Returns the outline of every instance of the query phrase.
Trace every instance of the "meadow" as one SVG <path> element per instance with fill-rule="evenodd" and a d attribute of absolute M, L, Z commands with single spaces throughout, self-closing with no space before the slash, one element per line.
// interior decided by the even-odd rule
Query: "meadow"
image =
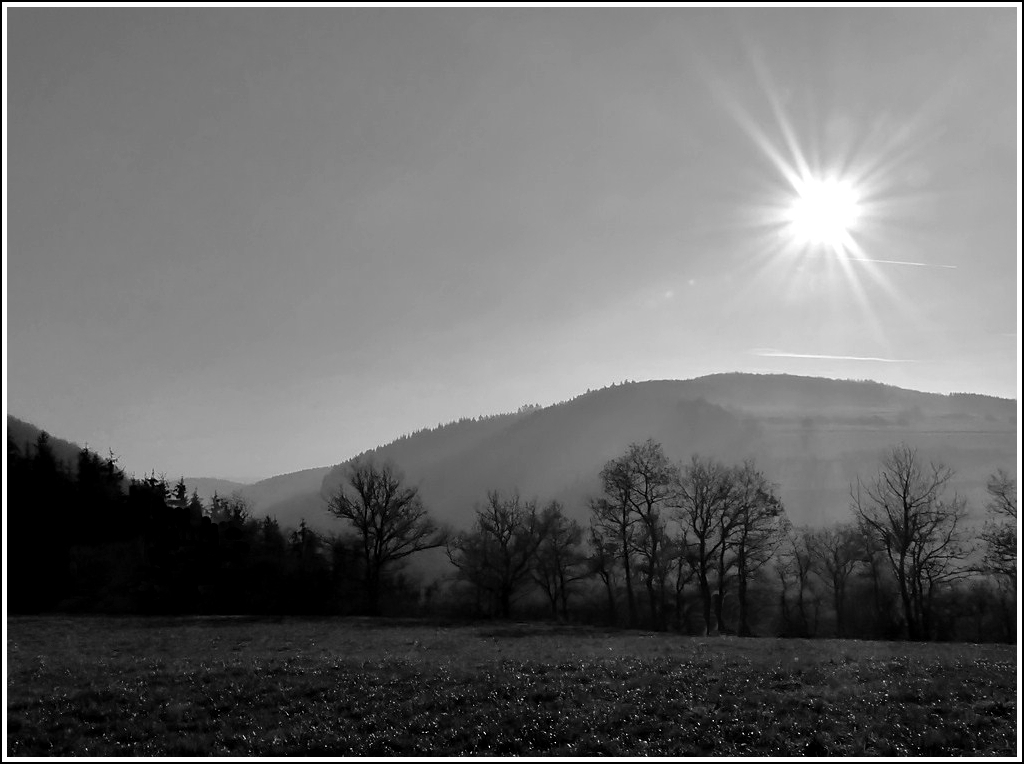
<path fill-rule="evenodd" d="M 7 619 L 7 756 L 108 756 L 300 755 L 305 756 L 469 755 L 628 756 L 1013 756 L 1017 753 L 1016 652 L 1015 646 L 683 636 L 673 634 L 496 622 L 471 625 L 398 620 L 337 619 L 14 617 Z"/>

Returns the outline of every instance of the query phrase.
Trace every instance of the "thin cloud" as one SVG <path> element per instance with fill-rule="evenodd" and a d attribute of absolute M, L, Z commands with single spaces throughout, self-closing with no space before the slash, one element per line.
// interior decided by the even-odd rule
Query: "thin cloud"
<path fill-rule="evenodd" d="M 951 265 L 930 263 L 909 261 L 903 261 L 844 256 L 842 259 L 849 261 L 908 266 L 945 269 L 957 269 L 959 266 Z"/>
<path fill-rule="evenodd" d="M 915 359 L 899 359 L 876 357 L 869 357 L 823 354 L 814 354 L 794 353 L 779 351 L 768 349 L 756 349 L 751 352 L 760 357 L 788 358 L 807 359 L 853 361 L 887 363 L 914 363 L 919 362 Z"/>

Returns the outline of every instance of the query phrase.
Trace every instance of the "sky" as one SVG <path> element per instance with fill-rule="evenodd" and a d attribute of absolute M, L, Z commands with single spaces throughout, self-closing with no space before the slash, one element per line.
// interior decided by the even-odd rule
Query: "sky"
<path fill-rule="evenodd" d="M 1020 399 L 1019 8 L 304 8 L 5 8 L 5 404 L 7 412 L 102 453 L 112 448 L 130 472 L 251 479 L 336 463 L 401 435 L 451 420 L 554 403 L 622 380 L 681 379 L 732 371 L 868 379 L 930 392 L 972 392 Z M 798 209 L 814 208 L 810 230 Z"/>

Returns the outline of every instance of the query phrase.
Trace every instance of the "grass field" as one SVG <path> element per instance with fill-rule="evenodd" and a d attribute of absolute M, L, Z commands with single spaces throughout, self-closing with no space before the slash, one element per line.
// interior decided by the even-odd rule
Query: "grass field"
<path fill-rule="evenodd" d="M 520 624 L 453 625 L 344 619 L 177 618 L 173 619 L 21 617 L 7 619 L 7 755 L 234 755 L 617 755 L 1012 756 L 1016 754 L 1016 649 L 1012 646 L 712 638 Z"/>

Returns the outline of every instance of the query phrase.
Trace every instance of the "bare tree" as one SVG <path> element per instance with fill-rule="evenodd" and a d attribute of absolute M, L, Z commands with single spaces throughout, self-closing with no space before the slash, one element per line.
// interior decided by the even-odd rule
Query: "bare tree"
<path fill-rule="evenodd" d="M 991 499 L 987 507 L 989 515 L 982 537 L 986 544 L 985 571 L 1009 581 L 1016 593 L 1017 565 L 1017 549 L 1016 526 L 1017 502 L 1016 481 L 1007 474 L 1004 470 L 1000 469 L 990 477 L 987 487 Z"/>
<path fill-rule="evenodd" d="M 548 531 L 535 552 L 533 572 L 534 579 L 547 596 L 552 608 L 552 615 L 557 616 L 560 612 L 563 619 L 568 617 L 568 601 L 570 593 L 576 583 L 588 575 L 585 564 L 586 558 L 581 549 L 583 530 L 576 521 L 568 518 L 563 514 L 561 504 L 552 501 L 543 511 L 542 524 Z"/>
<path fill-rule="evenodd" d="M 651 621 L 658 628 L 665 628 L 665 585 L 668 569 L 667 550 L 668 544 L 665 510 L 674 501 L 678 472 L 665 455 L 661 445 L 649 439 L 643 443 L 632 443 L 618 461 L 622 464 L 629 489 L 626 495 L 631 510 L 638 519 L 638 532 L 634 538 L 634 547 L 641 563 L 640 568 L 647 594 Z"/>
<path fill-rule="evenodd" d="M 815 561 L 815 571 L 832 593 L 836 620 L 836 635 L 841 638 L 845 636 L 844 619 L 846 608 L 846 594 L 849 578 L 863 558 L 864 554 L 862 538 L 859 530 L 854 524 L 843 524 L 832 527 L 824 528 L 812 533 L 808 539 L 810 551 Z"/>
<path fill-rule="evenodd" d="M 738 521 L 735 487 L 733 483 L 733 475 L 730 470 L 729 476 L 728 497 L 721 511 L 718 515 L 716 524 L 717 532 L 715 566 L 716 589 L 712 594 L 713 616 L 716 629 L 719 634 L 729 633 L 724 621 L 723 610 L 731 574 L 737 562 L 732 545 Z"/>
<path fill-rule="evenodd" d="M 719 560 L 720 545 L 726 542 L 720 531 L 723 514 L 730 508 L 732 488 L 731 471 L 719 463 L 711 461 L 702 461 L 695 455 L 681 473 L 678 482 L 677 502 L 679 506 L 677 516 L 689 541 L 687 556 L 696 575 L 702 602 L 706 634 L 712 634 L 712 578 Z"/>
<path fill-rule="evenodd" d="M 592 516 L 591 523 L 592 547 L 604 554 L 614 549 L 614 558 L 622 567 L 627 599 L 629 626 L 637 625 L 637 611 L 633 585 L 634 551 L 636 544 L 638 518 L 633 514 L 630 498 L 632 487 L 628 466 L 621 460 L 617 459 L 607 462 L 600 474 L 604 496 L 590 500 Z"/>
<path fill-rule="evenodd" d="M 899 597 L 895 590 L 895 580 L 884 547 L 870 527 L 858 520 L 856 524 L 860 547 L 861 574 L 869 580 L 875 626 L 876 630 L 887 638 L 897 638 L 903 629 L 897 601 Z"/>
<path fill-rule="evenodd" d="M 413 553 L 445 545 L 446 535 L 431 519 L 419 496 L 416 488 L 403 485 L 403 478 L 396 468 L 389 464 L 379 466 L 370 460 L 356 460 L 349 467 L 345 481 L 328 503 L 328 510 L 338 518 L 349 521 L 357 536 L 361 552 L 368 611 L 373 614 L 379 612 L 381 590 L 385 575 L 401 561 Z"/>
<path fill-rule="evenodd" d="M 667 549 L 666 560 L 671 571 L 673 580 L 673 604 L 675 628 L 679 630 L 683 630 L 685 617 L 685 599 L 684 595 L 685 587 L 693 578 L 695 570 L 688 556 L 689 546 L 687 533 L 683 531 L 671 540 Z"/>
<path fill-rule="evenodd" d="M 990 498 L 987 508 L 989 516 L 981 536 L 985 544 L 983 571 L 993 576 L 996 586 L 996 601 L 1008 640 L 1014 637 L 1017 608 L 1017 530 L 1016 525 L 1017 503 L 1016 481 L 1001 469 L 990 477 L 987 488 Z"/>
<path fill-rule="evenodd" d="M 734 471 L 730 545 L 733 551 L 735 562 L 739 611 L 739 636 L 750 636 L 752 632 L 749 622 L 749 608 L 748 586 L 760 570 L 772 557 L 784 537 L 785 528 L 788 523 L 783 506 L 777 495 L 778 489 L 757 469 L 752 461 L 748 461 Z"/>
<path fill-rule="evenodd" d="M 788 634 L 804 637 L 812 637 L 816 635 L 820 608 L 820 598 L 813 585 L 814 557 L 811 551 L 812 530 L 806 528 L 790 530 L 776 557 L 775 569 L 781 585 L 780 604 L 784 627 L 784 631 Z M 795 600 L 796 610 L 795 617 L 791 608 L 789 591 L 795 589 Z"/>
<path fill-rule="evenodd" d="M 619 555 L 617 542 L 614 537 L 606 536 L 594 525 L 592 519 L 588 537 L 590 552 L 588 559 L 590 573 L 599 577 L 604 585 L 607 597 L 609 621 L 614 624 L 617 620 L 617 610 L 615 592 L 618 586 L 618 569 Z"/>
<path fill-rule="evenodd" d="M 458 570 L 460 577 L 490 595 L 497 603 L 499 614 L 504 618 L 509 617 L 513 600 L 520 592 L 524 583 L 530 579 L 537 550 L 546 537 L 548 529 L 546 524 L 550 518 L 539 512 L 535 501 L 522 501 L 517 493 L 504 500 L 497 491 L 489 491 L 486 504 L 477 510 L 475 528 L 472 532 L 459 534 L 447 544 L 448 557 Z"/>
<path fill-rule="evenodd" d="M 899 589 L 908 636 L 912 640 L 928 639 L 931 633 L 934 600 L 941 588 L 967 573 L 962 563 L 968 553 L 961 540 L 961 524 L 966 514 L 966 504 L 956 495 L 947 501 L 945 494 L 954 472 L 942 464 L 922 465 L 915 450 L 905 445 L 894 447 L 882 460 L 878 475 L 865 485 L 858 477 L 856 488 L 851 488 L 852 509 L 861 524 L 884 551 Z"/>

